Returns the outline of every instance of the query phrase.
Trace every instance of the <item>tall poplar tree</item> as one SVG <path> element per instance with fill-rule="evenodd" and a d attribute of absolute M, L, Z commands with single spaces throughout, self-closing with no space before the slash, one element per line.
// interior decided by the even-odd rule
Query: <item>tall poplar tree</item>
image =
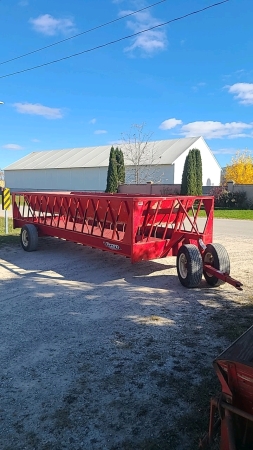
<path fill-rule="evenodd" d="M 109 160 L 109 164 L 107 174 L 107 184 L 105 192 L 112 193 L 117 192 L 118 186 L 118 181 L 117 164 L 115 151 L 114 147 L 111 147 Z"/>
<path fill-rule="evenodd" d="M 195 153 L 196 169 L 196 195 L 197 195 L 201 196 L 203 192 L 202 189 L 202 161 L 201 154 L 199 149 L 194 149 Z"/>
<path fill-rule="evenodd" d="M 180 194 L 183 195 L 187 195 L 187 177 L 188 169 L 189 157 L 189 153 L 186 157 L 183 170 L 181 186 Z"/>
<path fill-rule="evenodd" d="M 117 147 L 115 151 L 117 166 L 118 184 L 124 184 L 125 182 L 125 173 L 124 156 L 122 150 Z"/>
<path fill-rule="evenodd" d="M 195 152 L 192 150 L 189 151 L 188 159 L 188 163 L 187 180 L 187 194 L 185 195 L 196 195 L 196 169 Z"/>
<path fill-rule="evenodd" d="M 185 161 L 182 177 L 181 190 L 181 195 L 202 195 L 202 163 L 200 151 L 197 149 L 193 149 L 189 151 Z"/>

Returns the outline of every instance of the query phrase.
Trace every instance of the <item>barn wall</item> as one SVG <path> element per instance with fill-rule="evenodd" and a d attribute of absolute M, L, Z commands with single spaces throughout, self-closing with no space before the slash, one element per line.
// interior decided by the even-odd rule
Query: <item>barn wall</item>
<path fill-rule="evenodd" d="M 149 169 L 145 167 L 144 166 L 143 172 L 140 168 L 140 184 L 148 182 L 159 183 L 169 183 L 173 184 L 174 182 L 174 166 L 172 165 L 157 165 L 154 169 L 149 171 Z M 135 172 L 133 168 L 128 166 L 127 168 L 126 166 L 126 183 L 131 184 L 135 184 Z"/>
<path fill-rule="evenodd" d="M 144 184 L 124 184 L 120 185 L 118 191 L 119 193 L 130 194 L 135 194 L 154 195 L 161 196 L 178 195 L 180 192 L 181 185 L 169 184 L 153 184 L 148 183 Z"/>
<path fill-rule="evenodd" d="M 84 168 L 62 169 L 58 169 L 10 170 L 5 171 L 5 180 L 6 186 L 12 189 L 13 191 L 18 190 L 79 190 L 104 191 L 106 187 L 107 173 L 107 167 L 99 167 L 95 168 Z M 158 181 L 162 183 L 173 183 L 174 175 L 174 166 L 169 165 L 167 166 L 158 166 L 155 171 L 156 180 L 146 180 L 149 181 Z M 127 167 L 126 174 L 132 169 L 128 168 Z"/>
<path fill-rule="evenodd" d="M 63 169 L 24 170 L 5 171 L 5 180 L 6 186 L 12 189 L 13 191 L 18 190 L 85 190 L 104 191 L 106 186 L 107 171 L 106 167 L 96 168 L 85 168 Z"/>

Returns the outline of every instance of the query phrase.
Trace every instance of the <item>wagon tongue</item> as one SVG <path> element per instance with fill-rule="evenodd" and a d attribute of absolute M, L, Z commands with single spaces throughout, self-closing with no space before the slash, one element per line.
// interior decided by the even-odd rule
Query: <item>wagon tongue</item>
<path fill-rule="evenodd" d="M 220 271 L 209 264 L 204 264 L 204 269 L 211 275 L 213 275 L 229 284 L 233 286 L 238 290 L 242 291 L 244 289 L 242 288 L 243 284 L 241 282 L 233 278 L 229 275 L 226 273 Z"/>

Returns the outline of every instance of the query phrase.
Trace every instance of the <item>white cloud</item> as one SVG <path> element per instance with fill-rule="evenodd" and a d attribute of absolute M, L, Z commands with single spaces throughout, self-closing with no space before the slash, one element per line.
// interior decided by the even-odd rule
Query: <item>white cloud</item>
<path fill-rule="evenodd" d="M 169 130 L 176 127 L 176 126 L 181 125 L 179 132 L 182 135 L 186 137 L 202 136 L 208 139 L 215 139 L 228 138 L 230 139 L 244 137 L 248 137 L 253 138 L 253 122 L 249 123 L 239 122 L 222 123 L 217 121 L 197 121 L 186 124 L 183 124 L 182 120 L 173 118 L 164 121 L 160 124 L 159 128 L 163 130 Z"/>
<path fill-rule="evenodd" d="M 73 20 L 69 18 L 61 18 L 57 19 L 52 16 L 49 14 L 43 14 L 45 15 L 41 15 L 34 19 L 31 18 L 29 21 L 32 25 L 33 29 L 38 32 L 46 35 L 51 36 L 62 33 L 63 34 L 70 33 L 68 32 L 73 32 L 75 28 Z"/>
<path fill-rule="evenodd" d="M 159 128 L 163 130 L 166 130 L 174 128 L 178 125 L 182 124 L 183 122 L 180 120 L 174 119 L 176 118 L 172 118 L 164 121 L 160 124 Z"/>
<path fill-rule="evenodd" d="M 212 150 L 213 155 L 214 154 L 225 154 L 232 155 L 236 153 L 237 151 L 238 153 L 238 149 L 232 148 L 220 148 L 222 149 Z"/>
<path fill-rule="evenodd" d="M 230 86 L 226 86 L 226 88 L 228 88 L 229 93 L 234 94 L 235 98 L 242 104 L 249 105 L 253 105 L 253 83 L 237 83 L 235 84 Z"/>
<path fill-rule="evenodd" d="M 139 49 L 142 53 L 142 55 L 151 56 L 158 51 L 164 50 L 167 46 L 167 39 L 165 31 L 161 29 L 154 29 L 133 37 L 131 45 L 125 48 L 125 52 L 133 54 L 135 50 Z M 143 11 L 138 13 L 131 19 L 127 20 L 127 26 L 133 33 L 137 33 L 141 31 L 152 27 L 157 25 L 162 22 L 159 21 L 151 15 L 150 11 Z M 133 11 L 122 11 L 120 15 L 124 15 L 129 13 Z"/>
<path fill-rule="evenodd" d="M 35 138 L 36 139 L 31 139 L 32 142 L 37 142 L 35 143 L 40 142 L 40 140 Z"/>
<path fill-rule="evenodd" d="M 28 6 L 29 2 L 26 0 L 22 0 L 21 1 L 20 0 L 18 4 L 20 5 L 18 6 Z"/>
<path fill-rule="evenodd" d="M 63 111 L 59 108 L 53 108 L 45 106 L 40 104 L 22 103 L 16 103 L 12 106 L 14 106 L 18 112 L 22 114 L 26 114 L 37 115 L 42 116 L 48 119 L 59 119 L 63 117 Z"/>
<path fill-rule="evenodd" d="M 3 145 L 2 148 L 13 150 L 22 150 L 23 148 L 23 147 L 17 144 L 5 144 L 7 145 Z"/>
<path fill-rule="evenodd" d="M 97 120 L 98 119 L 94 118 L 90 120 L 89 123 L 90 124 L 95 124 Z"/>
<path fill-rule="evenodd" d="M 249 137 L 253 137 L 252 133 L 253 129 L 253 123 L 249 124 L 241 122 L 222 123 L 215 121 L 197 121 L 195 122 L 189 123 L 181 127 L 181 134 L 187 137 L 198 136 L 200 135 L 208 139 L 219 138 L 226 138 Z M 251 134 L 244 133 L 246 130 L 250 130 Z"/>
<path fill-rule="evenodd" d="M 192 87 L 193 91 L 197 92 L 199 89 L 206 86 L 206 83 L 205 82 L 201 82 L 196 85 Z"/>
<path fill-rule="evenodd" d="M 106 134 L 108 132 L 105 130 L 97 130 L 93 133 L 98 135 L 102 134 Z"/>

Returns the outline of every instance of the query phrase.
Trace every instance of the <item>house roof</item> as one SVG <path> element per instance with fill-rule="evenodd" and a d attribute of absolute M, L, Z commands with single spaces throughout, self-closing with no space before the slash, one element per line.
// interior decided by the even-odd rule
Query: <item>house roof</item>
<path fill-rule="evenodd" d="M 5 168 L 5 170 L 21 170 L 44 169 L 59 169 L 87 167 L 107 167 L 108 164 L 111 145 L 105 145 L 107 146 L 87 147 L 33 152 Z M 177 158 L 197 141 L 200 137 L 194 137 L 192 138 L 185 138 L 170 140 L 153 141 L 149 143 L 155 154 L 156 163 L 160 165 L 169 165 L 174 163 Z M 125 160 L 125 165 L 132 165 L 130 161 Z M 117 145 L 121 147 L 123 151 L 123 145 Z"/>

